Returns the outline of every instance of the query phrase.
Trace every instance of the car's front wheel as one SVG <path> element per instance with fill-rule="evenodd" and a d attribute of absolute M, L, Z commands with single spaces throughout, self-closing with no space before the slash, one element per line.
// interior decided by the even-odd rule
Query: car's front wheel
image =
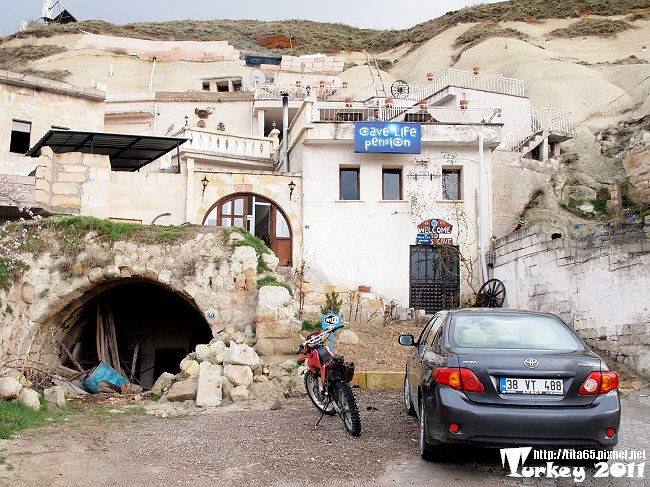
<path fill-rule="evenodd" d="M 404 407 L 408 415 L 415 416 L 415 409 L 413 405 L 411 400 L 410 389 L 410 385 L 408 379 L 408 374 L 405 374 L 403 391 L 403 395 Z"/>

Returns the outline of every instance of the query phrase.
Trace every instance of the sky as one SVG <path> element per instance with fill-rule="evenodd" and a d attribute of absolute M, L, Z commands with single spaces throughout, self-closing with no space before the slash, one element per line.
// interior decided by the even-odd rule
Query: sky
<path fill-rule="evenodd" d="M 447 12 L 482 3 L 495 3 L 500 0 L 471 1 L 457 0 L 320 0 L 298 1 L 292 0 L 140 0 L 64 0 L 63 5 L 79 20 L 99 19 L 118 24 L 142 21 L 158 21 L 196 19 L 254 19 L 263 20 L 304 19 L 323 22 L 338 22 L 362 28 L 394 29 L 404 29 L 440 16 Z M 0 20 L 0 36 L 6 36 L 17 31 L 22 20 L 32 20 L 41 17 L 42 0 L 0 0 L 1 11 Z"/>

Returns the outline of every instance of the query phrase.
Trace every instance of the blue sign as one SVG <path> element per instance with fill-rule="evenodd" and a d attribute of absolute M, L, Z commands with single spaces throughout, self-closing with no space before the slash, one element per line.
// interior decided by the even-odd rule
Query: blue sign
<path fill-rule="evenodd" d="M 432 236 L 429 234 L 418 234 L 416 240 L 416 244 L 419 245 L 431 245 L 432 243 Z"/>
<path fill-rule="evenodd" d="M 341 316 L 333 313 L 329 313 L 327 314 L 322 316 L 322 320 L 321 321 L 323 330 L 329 327 L 338 325 L 338 324 L 342 323 L 342 319 Z"/>
<path fill-rule="evenodd" d="M 354 145 L 354 151 L 357 153 L 386 153 L 409 154 L 421 154 L 421 125 L 417 123 L 391 122 L 355 122 Z"/>
<path fill-rule="evenodd" d="M 322 323 L 322 329 L 324 330 L 332 326 L 336 326 L 342 323 L 342 316 L 332 313 L 327 314 L 322 316 L 321 325 Z M 330 332 L 330 347 L 331 351 L 334 351 L 334 334 Z"/>

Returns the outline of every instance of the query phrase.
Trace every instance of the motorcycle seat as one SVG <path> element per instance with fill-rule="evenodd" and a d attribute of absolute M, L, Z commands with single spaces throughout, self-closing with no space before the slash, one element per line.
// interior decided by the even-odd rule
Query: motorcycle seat
<path fill-rule="evenodd" d="M 323 365 L 327 363 L 332 357 L 332 355 L 327 348 L 323 346 L 318 348 L 318 352 L 320 363 Z"/>

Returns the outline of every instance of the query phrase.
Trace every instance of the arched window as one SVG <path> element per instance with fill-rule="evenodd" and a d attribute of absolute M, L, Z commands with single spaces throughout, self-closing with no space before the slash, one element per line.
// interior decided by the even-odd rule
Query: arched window
<path fill-rule="evenodd" d="M 249 193 L 241 193 L 226 197 L 218 201 L 208 212 L 204 218 L 203 224 L 226 227 L 239 227 L 245 229 L 265 242 L 280 260 L 279 265 L 284 266 L 291 266 L 292 244 L 291 229 L 287 218 L 283 211 L 273 202 L 261 196 Z"/>

